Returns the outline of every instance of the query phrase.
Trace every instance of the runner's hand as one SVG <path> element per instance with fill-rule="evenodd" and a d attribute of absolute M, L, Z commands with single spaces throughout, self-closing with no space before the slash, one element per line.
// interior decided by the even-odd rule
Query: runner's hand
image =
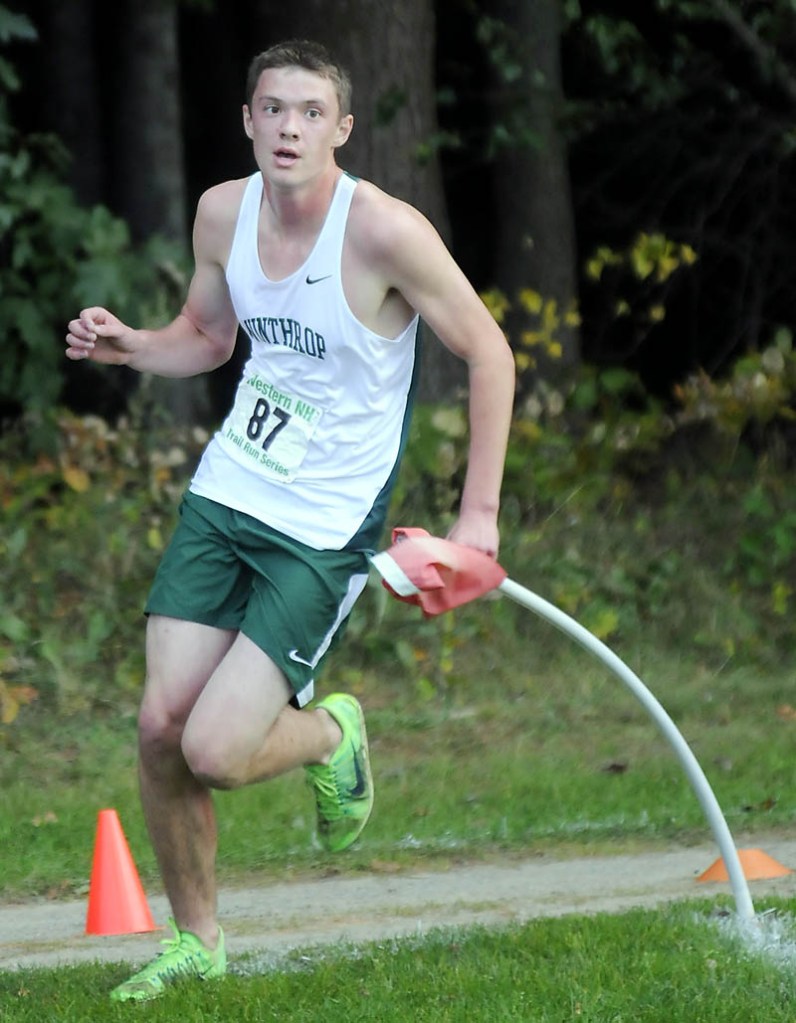
<path fill-rule="evenodd" d="M 482 551 L 491 557 L 496 558 L 499 546 L 499 533 L 495 515 L 489 512 L 468 511 L 470 512 L 460 512 L 459 518 L 448 533 L 446 539 L 456 543 Z"/>
<path fill-rule="evenodd" d="M 131 356 L 136 350 L 136 332 L 127 326 L 109 311 L 101 307 L 92 307 L 82 311 L 77 318 L 70 321 L 68 327 L 66 356 L 75 361 L 89 358 L 96 362 L 115 365 L 126 364 Z"/>

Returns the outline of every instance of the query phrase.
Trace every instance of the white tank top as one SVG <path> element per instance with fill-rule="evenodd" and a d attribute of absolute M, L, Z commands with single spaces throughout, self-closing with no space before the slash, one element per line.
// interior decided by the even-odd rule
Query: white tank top
<path fill-rule="evenodd" d="M 189 488 L 195 493 L 248 514 L 315 549 L 372 549 L 378 542 L 407 433 L 417 375 L 417 316 L 396 339 L 385 338 L 362 326 L 348 307 L 341 281 L 341 259 L 346 223 L 357 180 L 345 174 L 340 177 L 325 221 L 308 259 L 296 272 L 278 282 L 264 275 L 258 252 L 258 226 L 263 184 L 258 172 L 248 179 L 225 274 L 238 320 L 251 341 L 251 355 L 244 368 L 232 409 L 205 451 Z"/>

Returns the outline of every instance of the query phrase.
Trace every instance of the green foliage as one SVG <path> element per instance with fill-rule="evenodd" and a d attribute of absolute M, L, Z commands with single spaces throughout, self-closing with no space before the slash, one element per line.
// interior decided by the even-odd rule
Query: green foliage
<path fill-rule="evenodd" d="M 623 320 L 632 323 L 631 330 L 636 342 L 665 320 L 667 290 L 673 279 L 697 262 L 697 254 L 690 245 L 672 240 L 659 232 L 639 232 L 626 247 L 618 249 L 605 245 L 598 246 L 585 261 L 584 274 L 587 285 L 599 290 L 599 303 L 608 307 L 608 315 L 616 326 Z M 514 352 L 518 394 L 537 406 L 547 377 L 563 375 L 549 372 L 566 352 L 566 334 L 581 327 L 581 316 L 576 298 L 562 308 L 555 298 L 543 295 L 534 289 L 525 286 L 509 297 L 497 287 L 481 293 L 481 297 L 495 320 L 504 330 Z M 611 368 L 603 372 L 602 383 L 610 392 L 613 383 L 636 388 L 628 372 L 620 368 Z M 576 378 L 574 386 L 582 397 L 595 383 Z M 555 391 L 549 391 L 545 400 L 563 405 Z M 576 375 L 589 377 L 593 371 L 587 366 L 575 370 Z"/>
<path fill-rule="evenodd" d="M 794 649 L 793 581 L 796 576 L 796 484 L 786 448 L 747 439 L 757 412 L 726 418 L 685 397 L 681 409 L 662 411 L 626 371 L 584 371 L 568 391 L 540 393 L 520 408 L 512 430 L 503 506 L 501 562 L 512 577 L 545 597 L 605 641 L 660 694 L 676 721 L 700 738 L 700 753 L 721 765 L 719 801 L 744 828 L 773 826 L 793 816 L 787 775 L 795 714 L 782 673 Z M 705 824 L 667 749 L 650 743 L 650 724 L 582 663 L 559 635 L 507 600 L 485 599 L 434 620 L 391 598 L 374 575 L 351 619 L 346 642 L 328 667 L 328 684 L 352 689 L 368 704 L 373 746 L 382 763 L 385 813 L 377 815 L 355 863 L 401 855 L 402 841 L 444 856 L 448 840 L 474 851 L 527 844 L 691 833 Z M 0 554 L 6 567 L 0 613 L 0 742 L 18 755 L 4 759 L 0 784 L 13 811 L 0 838 L 9 845 L 9 862 L 0 862 L 8 886 L 42 888 L 54 876 L 77 877 L 74 827 L 91 831 L 90 808 L 111 802 L 135 816 L 134 721 L 144 673 L 142 604 L 175 517 L 177 504 L 206 436 L 157 423 L 142 391 L 128 416 L 112 426 L 98 418 L 59 413 L 57 447 L 31 460 L 13 430 L 0 439 Z M 444 535 L 454 519 L 466 453 L 466 419 L 462 408 L 420 407 L 390 521 Z M 233 872 L 283 860 L 310 863 L 314 854 L 304 843 L 311 813 L 291 780 L 235 794 L 224 814 L 222 868 Z M 609 789 L 600 764 L 640 765 Z M 25 840 L 39 848 L 35 877 L 16 844 Z M 118 771 L 104 772 L 106 743 L 117 744 Z M 272 831 L 249 836 L 246 820 L 272 820 Z M 39 769 L 59 787 L 56 802 L 37 778 Z M 451 794 L 449 765 L 455 760 L 459 787 Z M 419 756 L 425 765 L 421 778 L 411 765 Z"/>
<path fill-rule="evenodd" d="M 619 106 L 632 102 L 640 103 L 654 110 L 682 99 L 688 92 L 687 83 L 671 72 L 671 67 L 659 51 L 652 38 L 646 36 L 634 21 L 607 13 L 597 12 L 577 19 L 579 30 L 591 41 L 601 67 L 606 75 L 620 86 L 621 93 L 612 97 L 614 104 Z M 676 63 L 691 56 L 692 46 L 687 39 L 680 39 L 676 48 L 677 57 L 670 58 Z"/>
<path fill-rule="evenodd" d="M 174 517 L 176 503 L 204 435 L 173 431 L 163 449 L 147 446 L 148 429 L 126 417 L 113 428 L 97 417 L 78 418 L 62 411 L 57 418 L 57 451 L 28 460 L 17 428 L 3 436 L 0 470 L 0 554 L 9 567 L 0 612 L 0 676 L 9 687 L 32 686 L 42 705 L 64 715 L 122 708 L 129 712 L 137 702 L 142 671 L 141 604 Z"/>
<path fill-rule="evenodd" d="M 514 350 L 518 394 L 524 395 L 534 386 L 540 375 L 538 371 L 541 367 L 549 366 L 562 358 L 564 352 L 563 331 L 577 328 L 581 323 L 576 300 L 572 300 L 566 308 L 561 309 L 555 298 L 545 297 L 532 288 L 521 288 L 512 300 L 496 287 L 484 292 L 480 296 L 495 320 L 505 331 L 510 314 L 515 334 L 507 336 Z"/>
<path fill-rule="evenodd" d="M 612 278 L 609 285 L 614 296 L 614 315 L 619 318 L 634 314 L 635 320 L 651 325 L 659 323 L 665 318 L 662 288 L 678 270 L 692 266 L 697 261 L 697 254 L 690 245 L 673 241 L 659 232 L 640 232 L 623 251 L 618 251 L 608 246 L 599 246 L 586 261 L 585 272 L 588 280 L 606 284 L 606 278 Z"/>
<path fill-rule="evenodd" d="M 379 96 L 376 101 L 374 111 L 374 123 L 378 128 L 388 127 L 394 122 L 396 118 L 407 105 L 408 97 L 406 91 L 394 84 Z"/>
<path fill-rule="evenodd" d="M 794 579 L 796 575 L 796 483 L 776 424 L 791 422 L 796 359 L 782 337 L 777 347 L 740 361 L 728 379 L 714 382 L 703 376 L 682 384 L 679 408 L 663 409 L 628 371 L 583 368 L 565 389 L 537 388 L 516 410 L 507 457 L 503 497 L 501 559 L 514 578 L 543 581 L 543 594 L 603 639 L 626 639 L 650 631 L 662 647 L 676 646 L 684 629 L 706 660 L 775 664 L 793 642 Z M 21 428 L 6 432 L 0 453 L 0 551 L 8 568 L 0 616 L 0 717 L 12 732 L 25 717 L 27 701 L 66 714 L 135 707 L 142 672 L 141 605 L 205 435 L 158 424 L 143 390 L 130 415 L 113 426 L 98 418 L 59 414 L 56 449 L 30 459 Z M 484 622 L 465 608 L 441 621 L 422 622 L 390 598 L 374 578 L 350 623 L 344 672 L 354 684 L 371 668 L 398 662 L 423 701 L 454 690 L 467 669 L 468 651 L 484 639 Z M 419 525 L 444 536 L 455 518 L 467 455 L 467 415 L 461 406 L 419 406 L 390 515 L 395 525 Z M 514 630 L 514 616 L 500 609 L 501 629 Z"/>
<path fill-rule="evenodd" d="M 730 821 L 748 831 L 779 826 L 793 817 L 788 774 L 795 718 L 787 678 L 795 638 L 789 581 L 796 577 L 796 481 L 769 455 L 717 461 L 712 441 L 676 443 L 677 432 L 656 450 L 637 452 L 624 408 L 633 380 L 594 378 L 576 412 L 542 413 L 534 436 L 513 436 L 500 561 L 512 577 L 550 600 L 604 640 L 653 688 L 686 735 L 700 734 L 700 751 Z M 402 864 L 418 859 L 575 842 L 607 843 L 704 832 L 704 819 L 670 752 L 639 708 L 564 638 L 509 601 L 485 599 L 434 620 L 391 598 L 374 575 L 320 685 L 355 691 L 367 704 L 373 757 L 379 761 L 381 799 L 365 839 L 347 862 L 356 870 L 375 859 Z M 7 811 L 0 827 L 0 870 L 8 893 L 82 890 L 95 809 L 112 804 L 122 813 L 144 877 L 156 875 L 135 791 L 135 715 L 144 674 L 142 604 L 204 436 L 158 427 L 138 401 L 133 416 L 111 427 L 101 419 L 60 414 L 58 451 L 32 460 L 21 457 L 12 435 L 2 439 L 0 463 L 0 555 L 6 568 L 0 612 L 0 741 L 13 755 L 0 758 L 0 781 Z M 225 877 L 292 864 L 302 869 L 319 865 L 309 841 L 313 807 L 299 774 L 220 796 L 220 868 Z M 444 534 L 453 518 L 464 445 L 464 419 L 460 409 L 421 409 L 391 520 Z M 564 481 L 590 429 L 585 411 L 608 424 L 602 448 L 567 488 Z M 610 447 L 620 431 L 612 416 L 634 443 L 621 452 Z"/>
<path fill-rule="evenodd" d="M 509 25 L 503 20 L 485 15 L 479 19 L 476 28 L 476 39 L 485 49 L 490 63 L 497 71 L 502 82 L 507 85 L 518 81 L 522 76 L 524 70 L 522 62 L 518 58 L 517 46 L 518 42 Z"/>
<path fill-rule="evenodd" d="M 700 373 L 677 390 L 678 405 L 667 407 L 647 394 L 636 376 L 621 368 L 602 370 L 583 365 L 564 387 L 553 388 L 541 383 L 518 405 L 512 426 L 503 485 L 503 557 L 521 573 L 524 565 L 545 582 L 546 596 L 602 638 L 630 636 L 652 628 L 664 646 L 675 643 L 682 629 L 710 659 L 747 658 L 774 665 L 793 641 L 791 624 L 796 572 L 796 488 L 787 438 L 796 399 L 796 360 L 784 333 L 775 346 L 740 360 L 726 379 L 713 380 Z M 467 433 L 461 408 L 419 409 L 396 498 L 394 520 L 403 525 L 422 524 L 443 535 L 452 523 L 466 460 Z M 405 662 L 450 663 L 442 651 L 442 632 L 431 629 L 436 647 L 404 656 Z M 445 677 L 424 674 L 442 692 L 456 679 L 455 667 Z M 374 621 L 395 611 L 380 609 Z"/>
<path fill-rule="evenodd" d="M 746 523 L 737 547 L 727 552 L 726 569 L 735 586 L 770 593 L 770 610 L 774 615 L 785 616 L 792 614 L 794 590 L 794 566 L 796 562 L 796 512 L 793 501 L 794 495 L 791 487 L 774 485 L 766 487 L 760 481 L 744 496 L 741 507 Z"/>
<path fill-rule="evenodd" d="M 126 224 L 101 207 L 86 209 L 78 206 L 71 191 L 58 180 L 59 149 L 54 138 L 22 139 L 14 136 L 10 149 L 0 156 L 0 220 L 8 261 L 0 275 L 3 302 L 0 306 L 0 330 L 6 339 L 6 356 L 0 366 L 0 401 L 25 411 L 33 422 L 50 422 L 62 387 L 64 359 L 62 341 L 68 319 L 89 304 L 112 306 L 122 318 L 138 320 L 175 302 L 175 290 L 183 288 L 185 279 L 178 267 L 185 256 L 177 249 L 155 239 L 138 252 L 132 248 Z"/>
<path fill-rule="evenodd" d="M 62 342 L 68 320 L 87 305 L 110 305 L 124 320 L 163 319 L 185 289 L 186 252 L 155 237 L 138 251 L 131 244 L 127 225 L 103 207 L 82 208 L 63 181 L 69 156 L 55 135 L 21 135 L 10 122 L 6 105 L 0 101 L 0 252 L 3 258 L 0 264 L 0 331 L 5 340 L 4 358 L 0 364 L 0 405 L 7 417 L 25 414 L 28 427 L 27 446 L 40 450 L 52 441 L 55 410 L 63 385 L 65 361 Z M 33 32 L 26 21 L 0 7 L 0 41 Z M 8 61 L 0 61 L 0 76 L 9 90 L 19 86 Z"/>
<path fill-rule="evenodd" d="M 486 129 L 484 151 L 488 160 L 496 160 L 507 150 L 543 148 L 543 140 L 531 111 L 530 98 L 534 89 L 545 90 L 550 86 L 536 66 L 529 42 L 508 21 L 485 15 L 478 18 L 475 30 L 476 39 L 482 48 L 497 82 L 501 108 L 500 115 L 491 119 Z"/>
<path fill-rule="evenodd" d="M 0 45 L 6 45 L 17 40 L 34 41 L 37 37 L 34 26 L 26 16 L 9 10 L 4 5 L 0 5 Z M 13 65 L 0 55 L 0 88 L 6 92 L 14 92 L 19 89 L 20 83 Z M 0 94 L 0 131 L 4 136 L 5 116 L 5 97 Z"/>
<path fill-rule="evenodd" d="M 694 80 L 707 80 L 731 102 L 738 101 L 737 79 L 719 64 L 718 50 L 703 44 L 703 39 L 721 32 L 728 39 L 736 39 L 758 73 L 767 83 L 780 85 L 786 93 L 792 90 L 787 53 L 793 39 L 794 22 L 792 0 L 775 0 L 762 4 L 750 4 L 732 0 L 720 3 L 715 0 L 656 0 L 635 12 L 619 14 L 596 11 L 584 14 L 577 0 L 568 0 L 564 7 L 568 25 L 591 43 L 592 50 L 606 76 L 614 84 L 609 94 L 614 109 L 637 103 L 653 111 L 686 100 Z"/>
<path fill-rule="evenodd" d="M 771 425 L 785 427 L 796 420 L 796 361 L 790 330 L 782 328 L 776 332 L 773 343 L 759 351 L 750 352 L 736 362 L 726 377 L 714 379 L 704 373 L 695 374 L 675 388 L 675 395 L 683 408 L 682 421 L 692 423 L 711 423 L 727 436 L 737 438 L 749 430 L 760 433 L 760 429 Z"/>

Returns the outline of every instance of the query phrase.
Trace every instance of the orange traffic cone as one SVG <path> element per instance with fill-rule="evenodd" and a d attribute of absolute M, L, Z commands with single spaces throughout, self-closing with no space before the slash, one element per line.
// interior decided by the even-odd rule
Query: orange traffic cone
<path fill-rule="evenodd" d="M 116 811 L 111 809 L 99 810 L 90 886 L 86 928 L 86 934 L 107 935 L 146 932 L 156 930 L 145 895 Z"/>
<path fill-rule="evenodd" d="M 744 876 L 748 880 L 757 880 L 772 879 L 794 873 L 791 869 L 784 866 L 760 849 L 738 849 L 738 855 Z M 723 858 L 719 858 L 704 872 L 696 880 L 705 882 L 712 881 L 729 881 L 729 875 Z"/>

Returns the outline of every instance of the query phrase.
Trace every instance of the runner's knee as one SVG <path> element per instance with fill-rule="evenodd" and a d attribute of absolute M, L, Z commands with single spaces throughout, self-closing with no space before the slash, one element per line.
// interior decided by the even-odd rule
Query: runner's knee
<path fill-rule="evenodd" d="M 142 757 L 148 760 L 163 758 L 175 753 L 179 753 L 185 723 L 184 716 L 173 711 L 165 704 L 152 698 L 151 694 L 146 692 L 138 714 L 138 733 L 139 747 Z"/>
<path fill-rule="evenodd" d="M 191 728 L 189 723 L 183 734 L 181 744 L 182 755 L 195 778 L 207 787 L 223 790 L 231 790 L 241 786 L 250 780 L 247 775 L 248 763 L 246 758 L 242 757 L 240 751 L 219 735 L 209 736 L 199 729 Z"/>

